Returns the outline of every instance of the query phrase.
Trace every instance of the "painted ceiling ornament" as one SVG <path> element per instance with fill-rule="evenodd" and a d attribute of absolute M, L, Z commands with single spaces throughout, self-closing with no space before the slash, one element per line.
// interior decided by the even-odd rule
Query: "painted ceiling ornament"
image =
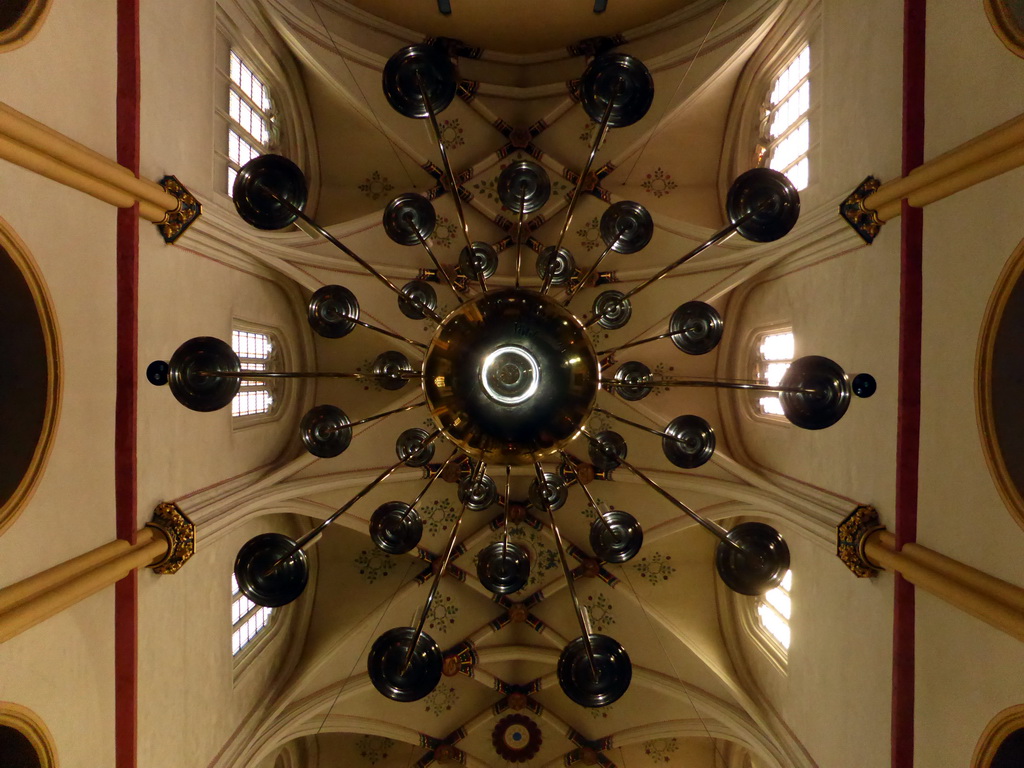
<path fill-rule="evenodd" d="M 658 198 L 668 195 L 673 190 L 677 187 L 676 182 L 671 179 L 671 175 L 667 173 L 659 166 L 652 173 L 648 173 L 641 185 L 644 190 Z"/>
<path fill-rule="evenodd" d="M 678 744 L 676 738 L 663 738 L 649 741 L 643 744 L 645 753 L 654 761 L 668 763 L 672 762 L 671 754 L 678 750 Z"/>
<path fill-rule="evenodd" d="M 371 175 L 364 180 L 364 182 L 358 185 L 359 190 L 371 200 L 377 200 L 393 190 L 394 188 L 389 179 L 381 174 L 379 171 L 373 171 Z"/>
<path fill-rule="evenodd" d="M 540 729 L 532 719 L 523 714 L 512 714 L 501 719 L 496 725 L 492 733 L 492 743 L 499 756 L 506 761 L 516 763 L 526 762 L 532 759 L 538 752 L 542 743 L 542 735 Z"/>
<path fill-rule="evenodd" d="M 356 746 L 359 751 L 360 756 L 371 765 L 373 765 L 387 758 L 395 743 L 393 740 L 384 737 L 373 735 L 365 735 L 357 740 Z"/>

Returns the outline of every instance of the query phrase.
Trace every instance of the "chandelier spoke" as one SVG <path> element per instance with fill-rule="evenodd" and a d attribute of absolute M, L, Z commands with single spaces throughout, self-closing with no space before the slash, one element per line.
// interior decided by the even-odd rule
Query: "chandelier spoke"
<path fill-rule="evenodd" d="M 581 279 L 574 290 L 570 289 L 563 306 L 568 306 L 572 299 L 587 283 L 608 254 L 613 251 L 624 254 L 636 253 L 648 245 L 653 235 L 653 220 L 645 207 L 633 201 L 620 201 L 609 206 L 602 215 L 599 227 L 600 234 L 607 247 L 599 256 Z"/>
<path fill-rule="evenodd" d="M 418 241 L 427 253 L 433 264 L 455 295 L 456 298 L 460 304 L 464 302 L 463 298 L 447 269 L 439 261 L 433 251 L 428 241 L 417 231 Z"/>
<path fill-rule="evenodd" d="M 397 333 L 386 329 L 349 316 L 344 316 L 343 319 L 350 322 L 385 336 L 398 340 L 425 351 L 428 348 L 426 344 L 409 338 Z M 403 294 L 405 296 L 404 300 L 411 301 L 413 297 Z"/>
<path fill-rule="evenodd" d="M 594 681 L 598 680 L 600 676 L 591 640 L 591 634 L 586 622 L 576 591 L 574 577 L 568 563 L 563 541 L 546 493 L 538 494 L 548 515 L 548 521 L 554 537 L 561 567 L 568 586 L 575 613 L 580 627 L 587 658 Z M 540 463 L 535 461 L 534 465 L 538 486 L 542 488 L 546 485 L 546 479 Z"/>
<path fill-rule="evenodd" d="M 411 502 L 393 501 L 386 502 L 378 507 L 371 516 L 369 532 L 371 539 L 378 548 L 387 553 L 398 555 L 407 553 L 417 545 L 422 537 L 423 525 L 416 508 L 418 504 L 432 486 L 437 477 L 444 471 L 459 452 L 456 448 L 444 463 L 439 472 L 430 474 L 425 485 Z M 409 466 L 409 459 L 405 458 L 405 463 Z"/>
<path fill-rule="evenodd" d="M 817 388 L 779 385 L 773 385 L 757 381 L 740 381 L 643 377 L 640 381 L 609 379 L 601 379 L 601 386 L 610 389 L 621 389 L 640 386 L 653 388 L 660 387 L 683 387 L 729 389 L 812 395 L 821 394 L 822 390 Z M 605 354 L 622 348 L 601 351 L 599 354 Z M 661 338 L 672 334 L 664 334 Z"/>
<path fill-rule="evenodd" d="M 404 294 L 394 283 L 329 232 L 318 224 L 290 201 L 279 195 L 260 181 L 257 181 L 257 185 L 263 193 L 277 202 L 287 211 L 308 225 L 329 242 L 348 256 L 367 272 L 374 277 L 401 299 L 414 304 L 418 309 L 437 323 L 441 323 L 441 318 L 431 309 L 415 298 Z"/>
<path fill-rule="evenodd" d="M 516 255 L 515 278 L 515 288 L 520 288 L 522 257 L 523 229 L 526 210 L 526 205 L 521 205 L 519 212 L 517 230 Z M 520 190 L 520 197 L 525 199 L 526 193 L 526 184 L 522 183 Z"/>
<path fill-rule="evenodd" d="M 366 495 L 401 467 L 405 465 L 405 461 L 400 459 L 382 472 L 335 512 L 306 534 L 297 540 L 292 551 L 278 560 L 267 570 L 272 570 L 300 550 L 304 551 L 315 543 L 321 534 L 336 520 Z M 426 438 L 423 444 L 424 448 L 431 443 L 442 433 L 436 430 Z"/>
<path fill-rule="evenodd" d="M 568 205 L 566 213 L 554 250 L 556 254 L 561 247 L 565 236 L 570 226 L 583 186 L 610 125 L 611 116 L 622 87 L 621 82 L 617 82 L 599 123 L 599 127 L 584 167 L 580 174 Z M 544 295 L 550 287 L 553 277 L 554 269 L 547 269 L 540 291 Z"/>
<path fill-rule="evenodd" d="M 446 572 L 456 545 L 457 536 L 464 518 L 469 499 L 467 498 L 463 503 L 459 514 L 454 525 L 439 568 L 435 574 L 431 588 L 423 607 L 415 632 L 409 646 L 402 669 L 403 675 L 408 668 L 420 638 L 423 633 L 423 628 L 436 595 L 441 579 Z M 473 483 L 479 482 L 483 475 L 486 464 L 482 459 L 478 463 L 471 476 Z"/>
<path fill-rule="evenodd" d="M 452 196 L 459 222 L 470 258 L 474 258 L 474 244 L 471 238 L 468 225 L 459 192 L 459 185 L 446 151 L 433 104 L 421 74 L 417 71 L 415 77 L 432 134 L 439 150 L 449 190 Z M 477 270 L 477 278 L 482 292 L 488 292 L 483 268 Z"/>
<path fill-rule="evenodd" d="M 621 239 L 621 234 L 605 247 L 605 249 L 597 258 L 582 277 L 574 290 L 571 286 L 567 291 L 567 296 L 563 302 L 563 306 L 568 307 L 572 300 L 585 286 L 588 281 L 608 254 L 614 250 L 615 246 Z"/>
<path fill-rule="evenodd" d="M 633 558 L 641 550 L 643 539 L 642 528 L 633 516 L 622 510 L 604 511 L 596 500 L 579 474 L 578 466 L 565 451 L 560 451 L 563 461 L 576 472 L 577 480 L 596 516 L 590 532 L 590 543 L 596 555 L 603 560 L 620 564 Z"/>
<path fill-rule="evenodd" d="M 623 457 L 618 457 L 619 464 L 627 469 L 639 479 L 680 510 L 723 542 L 728 546 L 742 551 L 742 547 L 738 544 L 729 539 L 727 530 L 713 521 L 705 519 L 664 489 L 644 473 L 629 462 Z M 581 432 L 591 443 L 597 443 L 596 438 L 584 427 Z M 644 429 L 641 425 L 633 424 Z"/>

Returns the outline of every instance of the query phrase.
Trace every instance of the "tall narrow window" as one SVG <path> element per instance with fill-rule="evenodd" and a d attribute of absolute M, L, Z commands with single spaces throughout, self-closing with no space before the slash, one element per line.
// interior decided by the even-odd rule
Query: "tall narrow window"
<path fill-rule="evenodd" d="M 270 151 L 274 129 L 274 117 L 271 100 L 267 86 L 251 69 L 234 49 L 229 53 L 228 136 L 227 194 L 231 195 L 235 177 L 240 167 L 254 157 Z"/>
<path fill-rule="evenodd" d="M 236 329 L 232 331 L 232 348 L 239 357 L 242 371 L 268 371 L 274 367 L 276 349 L 273 339 L 269 334 L 246 330 Z M 232 402 L 232 415 L 238 417 L 272 413 L 276 400 L 276 392 L 271 380 L 243 379 L 238 393 Z"/>
<path fill-rule="evenodd" d="M 792 611 L 792 602 L 790 594 L 792 586 L 792 571 L 788 570 L 785 575 L 781 584 L 756 600 L 755 609 L 759 626 L 784 652 L 789 650 L 791 635 L 789 623 Z"/>
<path fill-rule="evenodd" d="M 262 631 L 266 629 L 269 624 L 273 609 L 259 606 L 254 603 L 241 593 L 233 573 L 231 577 L 232 595 L 232 655 L 236 656 Z"/>
<path fill-rule="evenodd" d="M 798 190 L 802 190 L 808 185 L 809 177 L 808 153 L 810 146 L 810 45 L 805 45 L 785 67 L 772 84 L 768 97 L 762 124 L 761 163 L 786 175 Z"/>
<path fill-rule="evenodd" d="M 756 369 L 755 374 L 757 378 L 771 385 L 778 385 L 793 359 L 795 350 L 795 340 L 791 330 L 779 330 L 760 335 L 755 343 Z M 758 398 L 757 411 L 761 416 L 783 417 L 782 404 L 777 395 L 765 395 Z"/>

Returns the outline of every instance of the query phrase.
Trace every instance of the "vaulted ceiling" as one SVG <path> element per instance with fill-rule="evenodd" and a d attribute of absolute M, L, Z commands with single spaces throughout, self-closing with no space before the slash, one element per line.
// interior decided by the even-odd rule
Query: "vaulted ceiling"
<path fill-rule="evenodd" d="M 455 208 L 437 178 L 441 162 L 425 121 L 404 118 L 389 107 L 380 89 L 382 63 L 399 47 L 431 37 L 455 38 L 471 50 L 456 61 L 467 92 L 440 115 L 441 131 L 462 186 L 472 238 L 498 244 L 512 232 L 513 215 L 496 199 L 495 178 L 511 160 L 532 155 L 547 169 L 554 189 L 530 234 L 542 246 L 558 240 L 574 173 L 584 165 L 595 128 L 568 87 L 586 65 L 586 57 L 566 48 L 587 37 L 623 35 L 619 50 L 642 57 L 655 78 L 655 102 L 644 121 L 610 132 L 596 160 L 598 187 L 582 199 L 564 242 L 583 268 L 603 249 L 596 222 L 610 201 L 640 200 L 657 223 L 653 242 L 639 254 L 610 257 L 608 268 L 624 276 L 648 275 L 722 226 L 721 169 L 727 121 L 739 74 L 779 11 L 774 0 L 610 2 L 607 13 L 595 15 L 588 3 L 454 2 L 451 16 L 438 15 L 433 3 L 273 0 L 265 9 L 299 64 L 317 131 L 320 181 L 316 217 L 364 258 L 391 274 L 430 266 L 423 252 L 391 243 L 380 224 L 384 204 L 403 191 L 429 193 L 440 220 L 433 241 L 442 262 L 455 263 L 462 242 Z M 560 650 L 580 632 L 543 510 L 530 505 L 525 518 L 509 524 L 509 535 L 533 554 L 529 586 L 498 600 L 479 584 L 473 560 L 482 547 L 503 537 L 503 507 L 466 513 L 454 564 L 459 575 L 444 578 L 425 628 L 446 652 L 462 651 L 463 666 L 421 701 L 399 705 L 375 692 L 366 676 L 366 651 L 382 630 L 414 624 L 430 584 L 430 559 L 442 554 L 460 506 L 452 483 L 438 480 L 419 506 L 426 527 L 419 549 L 403 557 L 377 552 L 367 535 L 369 516 L 385 500 L 412 500 L 425 483 L 419 471 L 404 471 L 372 492 L 330 529 L 318 546 L 314 609 L 299 670 L 277 712 L 278 723 L 298 722 L 310 708 L 330 710 L 315 731 L 322 766 L 371 749 L 379 766 L 408 766 L 442 741 L 456 745 L 470 765 L 505 765 L 511 753 L 495 747 L 496 729 L 508 714 L 527 716 L 540 730 L 542 745 L 530 765 L 554 764 L 612 737 L 622 764 L 718 765 L 724 755 L 774 754 L 778 747 L 763 736 L 761 708 L 737 677 L 722 632 L 721 595 L 713 567 L 714 539 L 671 505 L 630 482 L 595 482 L 591 488 L 601 503 L 636 514 L 645 530 L 644 550 L 628 565 L 605 564 L 592 576 L 579 576 L 575 584 L 597 630 L 623 643 L 633 663 L 633 683 L 624 697 L 609 707 L 587 710 L 567 699 L 554 676 Z M 322 520 L 393 460 L 395 438 L 402 429 L 433 425 L 425 408 L 360 427 L 349 452 L 311 464 L 293 479 L 310 487 L 292 509 Z M 430 340 L 431 325 L 402 317 L 392 296 L 324 243 L 295 233 L 280 240 L 301 249 L 308 274 L 325 283 L 342 282 L 357 293 L 366 319 L 420 341 Z M 711 465 L 684 474 L 665 459 L 657 437 L 619 425 L 638 464 L 662 475 L 691 506 L 718 520 L 736 514 L 728 472 Z M 717 280 L 713 270 L 657 284 L 636 307 L 626 330 L 592 332 L 599 348 L 660 332 L 673 308 Z M 720 428 L 717 399 L 667 390 L 639 404 L 600 394 L 601 406 L 659 428 L 676 414 L 696 412 Z M 413 402 L 420 396 L 412 386 L 398 392 L 322 382 L 315 400 L 340 404 L 353 419 Z M 378 352 L 395 346 L 364 330 L 341 340 L 316 340 L 317 365 L 327 371 L 367 367 Z M 570 567 L 579 570 L 591 555 L 587 536 L 593 515 L 578 485 L 556 517 L 571 550 Z M 690 359 L 663 340 L 634 355 L 655 369 L 711 377 L 722 363 L 713 355 Z M 510 499 L 525 504 L 531 477 L 525 468 L 513 471 Z M 495 284 L 512 280 L 514 249 L 502 252 Z M 441 314 L 456 305 L 447 287 L 437 285 Z M 597 291 L 586 290 L 574 307 L 585 315 Z M 529 693 L 527 708 L 513 709 L 509 693 Z M 535 282 L 534 254 L 528 250 L 524 273 Z M 664 755 L 640 745 L 667 739 Z M 504 467 L 488 469 L 503 492 Z M 607 416 L 597 416 L 594 426 L 615 426 Z M 585 460 L 586 447 L 577 442 L 571 452 Z M 440 445 L 434 462 L 446 459 L 450 448 Z M 719 447 L 728 452 L 729 438 L 719 430 Z M 529 128 L 529 144 L 517 137 Z"/>

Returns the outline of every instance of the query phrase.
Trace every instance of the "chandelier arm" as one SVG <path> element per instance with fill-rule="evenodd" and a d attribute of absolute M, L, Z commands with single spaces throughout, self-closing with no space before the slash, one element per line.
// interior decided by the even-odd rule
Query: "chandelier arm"
<path fill-rule="evenodd" d="M 340 431 L 358 426 L 399 413 L 415 409 L 426 405 L 425 399 L 415 403 L 388 411 L 383 412 L 352 422 L 340 427 L 335 427 L 330 431 Z"/>
<path fill-rule="evenodd" d="M 620 232 L 615 238 L 598 257 L 583 276 L 574 290 L 570 287 L 568 290 L 568 294 L 562 305 L 568 307 L 572 300 L 583 288 L 602 262 L 614 248 L 623 235 Z"/>
<path fill-rule="evenodd" d="M 434 253 L 428 242 L 422 235 L 417 228 L 414 227 L 418 240 L 427 253 L 435 267 L 442 276 L 455 295 L 460 304 L 465 301 L 460 294 L 454 282 L 446 269 L 441 264 Z"/>
<path fill-rule="evenodd" d="M 429 347 L 425 344 L 414 340 L 397 333 L 375 325 L 366 322 L 359 319 L 346 316 L 343 318 L 339 317 L 338 320 L 346 320 L 375 332 L 403 342 L 425 351 Z M 405 300 L 409 300 L 408 295 Z"/>
<path fill-rule="evenodd" d="M 429 490 L 434 482 L 449 465 L 459 453 L 459 448 L 454 448 L 448 459 L 442 465 L 438 472 L 431 474 L 422 490 L 409 505 L 409 511 L 411 512 L 421 500 Z"/>
<path fill-rule="evenodd" d="M 292 548 L 269 567 L 265 573 L 269 574 L 284 562 L 288 560 L 298 552 L 305 549 L 313 544 L 322 532 L 363 497 L 397 470 L 405 464 L 404 460 L 400 460 L 386 469 L 334 513 L 296 541 Z M 436 430 L 423 441 L 422 447 L 426 447 L 441 434 L 440 430 Z"/>
<path fill-rule="evenodd" d="M 621 89 L 621 80 L 616 85 L 602 117 L 596 137 L 583 170 L 578 179 L 572 196 L 568 205 L 565 218 L 554 251 L 556 255 L 561 247 L 565 235 L 570 225 L 583 185 L 596 157 L 598 151 L 608 130 L 611 113 Z M 550 269 L 546 272 L 540 293 L 545 294 L 550 286 L 554 271 Z"/>
<path fill-rule="evenodd" d="M 560 451 L 563 460 L 573 468 L 577 473 L 577 481 L 587 498 L 589 504 L 594 510 L 598 518 L 608 531 L 612 530 L 597 502 L 594 498 L 586 484 L 580 478 L 576 463 L 568 455 L 565 451 Z"/>
<path fill-rule="evenodd" d="M 623 423 L 645 431 L 651 434 L 672 440 L 678 442 L 678 438 L 666 432 L 652 428 L 625 418 L 603 408 L 595 406 L 594 411 L 611 417 Z"/>
<path fill-rule="evenodd" d="M 639 479 L 646 484 L 704 528 L 720 540 L 741 553 L 746 554 L 744 548 L 730 539 L 727 530 L 713 521 L 705 519 L 664 489 L 639 469 L 623 458 L 618 458 L 619 465 L 625 467 Z M 592 444 L 599 445 L 593 435 L 585 427 L 580 431 Z"/>
<path fill-rule="evenodd" d="M 628 299 L 635 295 L 697 255 L 709 248 L 726 240 L 736 233 L 743 225 L 770 206 L 771 200 L 764 202 L 759 206 L 747 212 L 742 216 L 714 234 L 711 238 L 664 268 L 657 273 L 626 293 L 623 299 Z"/>
<path fill-rule="evenodd" d="M 510 498 L 512 465 L 506 465 L 506 474 L 505 497 L 503 528 L 503 537 L 504 551 L 507 551 L 509 538 L 508 534 L 509 526 L 509 517 L 511 502 Z"/>
<path fill-rule="evenodd" d="M 421 75 L 418 71 L 415 78 L 426 108 L 429 124 L 438 147 L 458 217 L 470 254 L 473 252 L 473 245 L 458 189 L 458 184 L 447 154 L 437 121 L 435 111 Z M 483 292 L 487 291 L 483 270 L 478 270 L 478 278 Z"/>
<path fill-rule="evenodd" d="M 642 381 L 630 383 L 613 379 L 601 379 L 601 386 L 611 388 L 624 388 L 628 386 L 675 387 L 697 387 L 761 391 L 776 393 L 818 394 L 822 391 L 816 388 L 794 387 L 787 387 L 756 382 L 730 381 L 687 379 L 654 379 L 646 378 Z M 601 351 L 599 354 L 605 354 L 616 350 Z"/>
<path fill-rule="evenodd" d="M 219 371 L 197 370 L 196 375 L 216 377 L 246 379 L 302 378 L 325 378 L 371 380 L 383 378 L 422 379 L 422 373 L 414 371 L 404 371 L 393 374 L 381 374 L 350 372 L 331 372 L 319 371 L 297 372 L 262 371 L 257 370 L 243 371 Z"/>
<path fill-rule="evenodd" d="M 526 204 L 525 206 L 526 184 L 520 184 L 520 195 L 521 205 L 518 222 L 517 231 L 517 245 L 516 260 L 515 283 L 515 288 L 520 288 L 520 280 L 522 257 L 522 253 L 523 229 Z"/>
<path fill-rule="evenodd" d="M 411 641 L 402 669 L 403 674 L 407 670 L 424 627 L 427 616 L 434 600 L 441 580 L 446 571 L 456 544 L 457 536 L 465 514 L 469 497 L 467 495 L 451 533 L 440 567 L 435 575 L 431 588 L 426 600 L 414 635 Z M 483 475 L 486 463 L 480 460 L 472 475 L 471 485 L 475 484 Z"/>
<path fill-rule="evenodd" d="M 416 298 L 405 294 L 386 277 L 316 222 L 288 200 L 279 196 L 260 182 L 259 186 L 262 191 L 281 205 L 292 214 L 296 216 L 314 229 L 329 242 L 351 258 L 366 271 L 381 282 L 401 298 L 416 306 L 419 310 L 430 317 L 438 324 L 443 320 L 431 309 Z"/>
<path fill-rule="evenodd" d="M 605 355 L 651 342 L 683 334 L 686 329 L 682 329 L 675 331 L 671 331 L 651 337 L 629 342 L 618 346 L 599 351 L 596 353 L 600 356 Z"/>
<path fill-rule="evenodd" d="M 600 676 L 595 661 L 594 653 L 590 638 L 590 633 L 583 616 L 582 608 L 579 602 L 574 582 L 574 578 L 568 564 L 564 545 L 549 502 L 546 495 L 542 492 L 538 494 L 548 515 L 549 521 L 555 540 L 560 562 L 570 593 L 575 613 L 579 624 L 584 645 L 594 680 L 598 680 Z M 534 463 L 539 488 L 543 488 L 546 484 L 543 470 L 539 461 Z"/>

